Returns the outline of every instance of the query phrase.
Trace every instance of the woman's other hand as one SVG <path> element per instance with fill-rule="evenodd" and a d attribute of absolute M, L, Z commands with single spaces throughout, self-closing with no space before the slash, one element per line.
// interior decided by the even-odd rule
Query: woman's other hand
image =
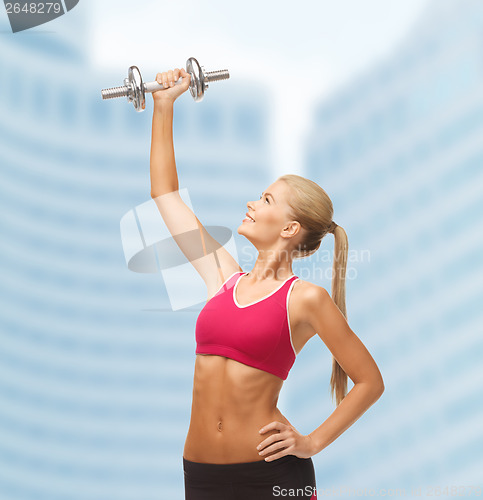
<path fill-rule="evenodd" d="M 176 69 L 156 74 L 156 80 L 157 82 L 163 85 L 164 88 L 158 91 L 152 92 L 152 94 L 155 105 L 160 102 L 173 102 L 189 88 L 191 76 L 185 69 L 174 68 Z M 182 78 L 182 82 L 175 85 L 175 84 L 181 76 Z"/>
<path fill-rule="evenodd" d="M 273 461 L 287 455 L 294 455 L 300 458 L 309 458 L 317 453 L 315 445 L 310 436 L 301 434 L 292 425 L 288 425 L 282 422 L 274 421 L 265 426 L 259 432 L 264 435 L 267 431 L 276 429 L 280 433 L 272 434 L 260 443 L 257 447 L 260 456 L 264 457 L 269 453 L 278 452 L 265 458 L 265 461 Z"/>

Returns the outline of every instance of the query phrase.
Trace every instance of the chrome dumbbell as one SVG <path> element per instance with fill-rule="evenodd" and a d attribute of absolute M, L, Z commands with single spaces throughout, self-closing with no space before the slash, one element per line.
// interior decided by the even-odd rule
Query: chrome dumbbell
<path fill-rule="evenodd" d="M 136 66 L 131 66 L 128 71 L 128 77 L 124 79 L 124 86 L 106 89 L 101 91 L 103 99 L 110 99 L 114 98 L 127 97 L 128 101 L 133 103 L 135 110 L 141 113 L 145 108 L 145 93 L 153 92 L 161 90 L 166 90 L 164 86 L 156 81 L 144 83 L 139 70 Z M 191 75 L 189 89 L 193 98 L 197 103 L 203 99 L 205 90 L 208 89 L 208 82 L 223 80 L 229 78 L 229 73 L 227 69 L 223 70 L 207 72 L 204 69 L 195 58 L 191 57 L 186 61 L 186 72 Z M 176 85 L 181 84 L 181 77 L 176 83 Z"/>

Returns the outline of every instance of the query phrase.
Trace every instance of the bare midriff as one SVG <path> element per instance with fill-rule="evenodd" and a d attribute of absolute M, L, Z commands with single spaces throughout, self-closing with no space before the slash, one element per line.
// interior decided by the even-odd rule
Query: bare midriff
<path fill-rule="evenodd" d="M 262 461 L 268 456 L 275 454 L 278 450 L 260 457 L 257 446 L 270 435 L 280 432 L 276 430 L 271 430 L 263 434 L 258 433 L 260 429 L 273 421 L 289 423 L 276 406 L 283 383 L 282 379 L 272 374 L 222 356 L 197 354 L 195 364 L 190 425 L 184 447 L 183 458 L 194 462 L 223 464 Z"/>

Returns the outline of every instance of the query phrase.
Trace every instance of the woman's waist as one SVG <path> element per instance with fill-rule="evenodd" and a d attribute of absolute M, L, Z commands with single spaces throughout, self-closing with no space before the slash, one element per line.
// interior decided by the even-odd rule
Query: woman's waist
<path fill-rule="evenodd" d="M 237 431 L 229 427 L 219 429 L 208 428 L 204 428 L 191 424 L 185 442 L 183 457 L 193 462 L 210 463 L 241 463 L 259 461 L 264 460 L 265 456 L 261 456 L 257 447 L 261 442 L 275 432 L 271 431 L 263 435 L 253 428 L 247 427 L 239 427 Z"/>
<path fill-rule="evenodd" d="M 217 411 L 212 409 L 205 411 L 199 410 L 192 408 L 190 423 L 190 428 L 199 429 L 206 433 L 212 430 L 219 432 L 222 431 L 226 434 L 233 434 L 235 437 L 237 432 L 240 432 L 241 428 L 248 432 L 254 432 L 259 436 L 259 430 L 271 422 L 277 420 L 287 424 L 288 422 L 283 416 L 278 408 L 262 411 L 258 408 L 250 413 L 244 411 L 228 410 Z"/>
<path fill-rule="evenodd" d="M 192 401 L 191 410 L 191 425 L 197 424 L 217 427 L 220 420 L 224 425 L 226 430 L 237 429 L 241 425 L 248 427 L 261 425 L 257 430 L 268 423 L 271 419 L 280 418 L 284 418 L 273 399 L 253 398 L 237 398 L 233 397 L 225 398 L 220 395 L 205 397 L 194 397 Z"/>
<path fill-rule="evenodd" d="M 229 414 L 216 415 L 212 413 L 202 415 L 195 412 L 192 415 L 189 429 L 185 444 L 185 458 L 195 461 L 214 463 L 246 462 L 263 460 L 265 458 L 260 456 L 257 447 L 261 442 L 271 435 L 280 432 L 276 429 L 260 434 L 260 429 L 273 421 L 288 422 L 276 407 L 273 411 L 264 413 L 259 411 L 247 418 Z"/>

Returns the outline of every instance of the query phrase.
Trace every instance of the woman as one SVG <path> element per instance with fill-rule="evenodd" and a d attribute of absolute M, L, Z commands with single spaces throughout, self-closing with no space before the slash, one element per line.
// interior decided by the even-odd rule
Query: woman
<path fill-rule="evenodd" d="M 311 457 L 320 452 L 356 421 L 382 395 L 384 384 L 376 363 L 346 321 L 345 298 L 345 275 L 348 249 L 346 232 L 332 220 L 333 206 L 325 191 L 314 182 L 296 175 L 284 175 L 268 187 L 259 200 L 247 202 L 247 216 L 237 230 L 259 250 L 258 258 L 252 270 L 246 274 L 229 253 L 212 238 L 179 195 L 172 134 L 174 100 L 189 88 L 190 78 L 185 69 L 176 69 L 157 74 L 156 80 L 166 88 L 153 94 L 154 104 L 150 168 L 151 178 L 151 194 L 167 226 L 180 248 L 207 284 L 208 299 L 196 322 L 196 354 L 191 419 L 183 455 L 186 500 L 251 499 L 270 499 L 282 496 L 316 499 L 315 473 Z M 330 384 L 337 408 L 321 425 L 308 435 L 301 435 L 276 406 L 281 388 L 297 355 L 309 339 L 316 333 L 333 353 L 333 370 Z M 324 288 L 299 279 L 292 271 L 292 259 L 314 254 L 328 231 L 335 236 L 335 255 L 331 297 Z M 355 383 L 347 395 L 347 375 Z"/>

